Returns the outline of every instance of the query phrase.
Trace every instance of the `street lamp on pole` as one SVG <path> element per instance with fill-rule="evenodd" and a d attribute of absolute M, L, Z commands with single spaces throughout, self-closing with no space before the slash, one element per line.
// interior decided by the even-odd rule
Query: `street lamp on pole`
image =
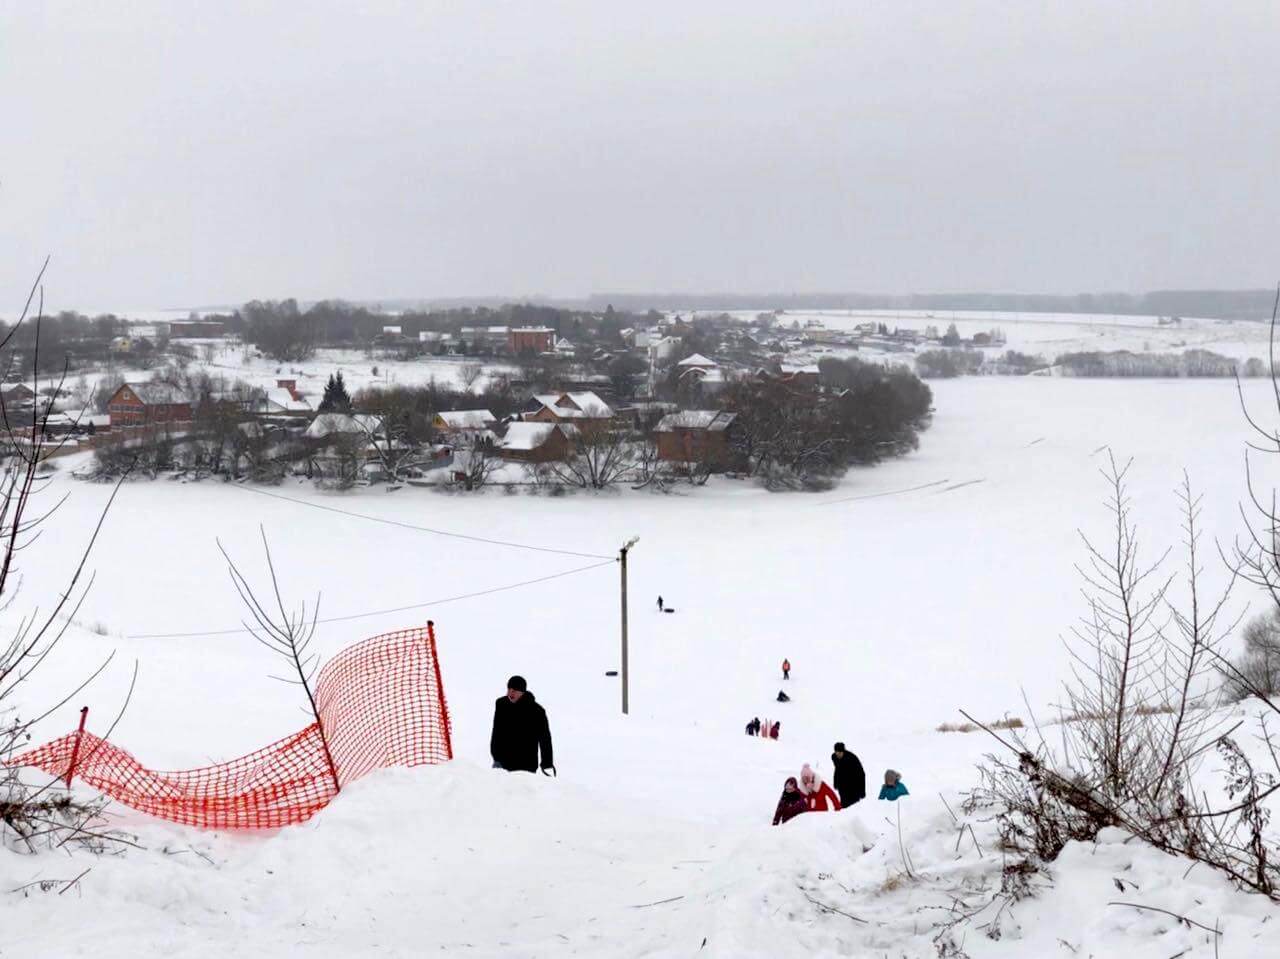
<path fill-rule="evenodd" d="M 629 676 L 628 653 L 628 601 L 627 570 L 628 552 L 638 541 L 639 537 L 632 537 L 619 550 L 621 585 L 621 662 L 620 669 L 622 696 L 622 714 L 629 714 Z"/>

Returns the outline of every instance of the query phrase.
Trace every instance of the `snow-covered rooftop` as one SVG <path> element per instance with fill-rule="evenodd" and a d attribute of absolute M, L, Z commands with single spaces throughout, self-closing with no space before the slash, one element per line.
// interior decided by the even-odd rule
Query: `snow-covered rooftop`
<path fill-rule="evenodd" d="M 289 412 L 309 412 L 312 408 L 309 402 L 304 399 L 295 399 L 292 393 L 287 388 L 276 387 L 265 389 L 265 398 L 261 406 L 268 410 L 278 409 Z"/>
<path fill-rule="evenodd" d="M 552 432 L 560 428 L 557 424 L 547 423 L 538 423 L 516 422 L 508 425 L 507 432 L 498 444 L 500 448 L 519 451 L 529 451 L 540 447 L 546 442 Z"/>
<path fill-rule="evenodd" d="M 664 416 L 655 428 L 655 432 L 673 432 L 679 429 L 693 429 L 719 432 L 728 428 L 736 417 L 736 413 L 716 410 L 686 410 Z"/>
<path fill-rule="evenodd" d="M 176 404 L 188 402 L 187 398 L 175 387 L 169 384 L 152 382 L 138 383 L 130 383 L 125 384 L 146 404 Z"/>
<path fill-rule="evenodd" d="M 309 424 L 305 432 L 306 437 L 314 439 L 322 439 L 328 436 L 338 434 L 365 434 L 376 431 L 379 424 L 378 417 L 367 414 L 321 413 Z"/>
<path fill-rule="evenodd" d="M 599 419 L 610 418 L 614 415 L 612 409 L 593 391 L 553 394 L 540 394 L 534 396 L 534 400 L 544 406 L 552 409 L 558 417 L 566 419 L 581 419 L 592 418 Z M 568 406 L 561 404 L 566 397 L 572 405 Z"/>
<path fill-rule="evenodd" d="M 487 409 L 471 410 L 447 411 L 436 414 L 449 429 L 482 429 L 497 421 L 496 417 Z"/>
<path fill-rule="evenodd" d="M 684 367 L 713 367 L 718 365 L 715 361 L 699 353 L 696 353 L 678 362 L 677 366 Z"/>

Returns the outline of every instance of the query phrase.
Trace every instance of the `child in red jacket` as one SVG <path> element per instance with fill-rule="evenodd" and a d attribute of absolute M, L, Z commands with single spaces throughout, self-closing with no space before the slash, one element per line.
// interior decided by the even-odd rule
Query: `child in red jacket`
<path fill-rule="evenodd" d="M 800 790 L 805 795 L 808 811 L 838 811 L 842 808 L 839 799 L 833 790 L 822 780 L 821 776 L 806 763 L 802 768 L 799 781 Z"/>

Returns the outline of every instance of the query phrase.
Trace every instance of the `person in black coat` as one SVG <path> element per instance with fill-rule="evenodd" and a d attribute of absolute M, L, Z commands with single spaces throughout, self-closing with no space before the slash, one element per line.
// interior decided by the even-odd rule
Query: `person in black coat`
<path fill-rule="evenodd" d="M 839 794 L 842 808 L 846 808 L 866 797 L 865 771 L 857 756 L 845 750 L 844 742 L 835 742 L 831 759 L 834 767 L 833 785 Z"/>
<path fill-rule="evenodd" d="M 546 712 L 527 689 L 526 679 L 513 675 L 509 680 L 507 694 L 496 700 L 490 748 L 495 767 L 511 771 L 536 772 L 540 765 L 543 772 L 555 771 L 551 736 Z"/>

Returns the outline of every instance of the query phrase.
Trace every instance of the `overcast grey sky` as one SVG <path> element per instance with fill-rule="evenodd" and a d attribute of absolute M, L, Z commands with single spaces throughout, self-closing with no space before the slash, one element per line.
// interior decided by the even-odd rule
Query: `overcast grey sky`
<path fill-rule="evenodd" d="M 47 286 L 54 309 L 183 306 L 292 295 L 302 298 L 661 291 L 1075 291 L 1272 285 L 1280 269 L 1275 240 L 1280 219 L 1280 3 L 780 3 L 776 2 L 344 3 L 138 2 L 92 5 L 0 0 L 0 312 L 9 312 L 46 251 L 54 256 Z"/>

